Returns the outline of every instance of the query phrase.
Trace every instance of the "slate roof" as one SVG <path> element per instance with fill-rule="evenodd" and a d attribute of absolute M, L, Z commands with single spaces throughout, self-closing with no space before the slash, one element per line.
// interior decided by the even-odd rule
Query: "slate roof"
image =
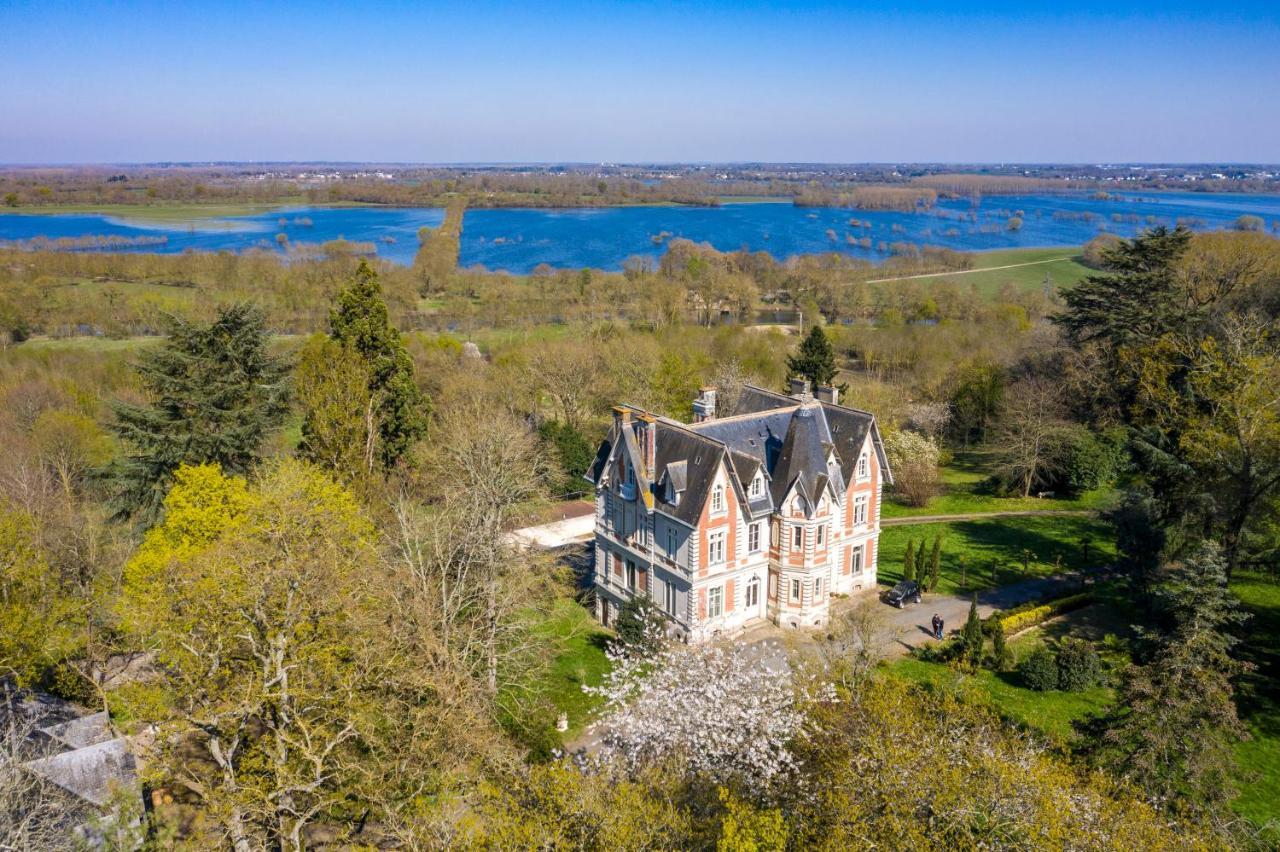
<path fill-rule="evenodd" d="M 585 477 L 598 486 L 610 483 L 610 464 L 622 453 L 632 460 L 638 489 L 657 499 L 645 499 L 646 506 L 695 526 L 719 466 L 725 463 L 732 484 L 754 517 L 771 512 L 795 487 L 805 496 L 808 512 L 814 508 L 823 491 L 829 487 L 841 495 L 852 476 L 864 442 L 870 434 L 886 482 L 892 480 L 873 414 L 807 397 L 792 397 L 748 385 L 741 392 L 735 413 L 729 416 L 687 425 L 625 406 L 618 409 L 632 417 L 630 423 L 617 416 Z M 654 469 L 647 471 L 642 448 L 635 435 L 635 416 L 640 415 L 655 430 Z M 759 498 L 749 501 L 749 485 L 759 471 L 764 473 L 768 486 Z"/>
<path fill-rule="evenodd" d="M 44 735 L 64 746 L 75 749 L 97 744 L 113 738 L 108 722 L 108 714 L 103 711 L 37 729 Z"/>
<path fill-rule="evenodd" d="M 119 788 L 136 791 L 138 786 L 135 760 L 122 737 L 24 763 L 24 768 L 43 777 L 80 798 L 100 808 L 106 808 L 111 802 L 113 791 Z"/>

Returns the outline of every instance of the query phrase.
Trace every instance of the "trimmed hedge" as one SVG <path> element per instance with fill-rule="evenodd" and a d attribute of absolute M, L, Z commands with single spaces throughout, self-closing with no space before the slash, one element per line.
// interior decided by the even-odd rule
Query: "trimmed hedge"
<path fill-rule="evenodd" d="M 1082 607 L 1092 602 L 1094 597 L 1091 592 L 1084 592 L 1065 597 L 1003 616 L 1000 620 L 1006 635 L 1011 635 L 1019 631 L 1043 622 L 1054 616 Z"/>

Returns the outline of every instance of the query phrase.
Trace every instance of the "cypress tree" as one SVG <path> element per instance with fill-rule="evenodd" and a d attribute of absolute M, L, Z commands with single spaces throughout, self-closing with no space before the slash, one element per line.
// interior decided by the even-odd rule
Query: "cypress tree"
<path fill-rule="evenodd" d="M 835 354 L 832 346 L 821 326 L 815 324 L 800 345 L 796 354 L 787 358 L 788 379 L 795 377 L 807 378 L 813 388 L 831 384 L 836 374 Z"/>
<path fill-rule="evenodd" d="M 428 402 L 415 383 L 412 363 L 397 330 L 390 324 L 377 273 L 362 259 L 349 286 L 339 294 L 336 307 L 330 311 L 331 338 L 362 356 L 369 373 L 369 390 L 376 400 L 379 426 L 379 460 L 384 467 L 391 468 L 425 432 Z"/>
<path fill-rule="evenodd" d="M 971 605 L 966 623 L 962 629 L 961 634 L 965 652 L 965 656 L 970 665 L 977 666 L 981 661 L 984 640 L 981 623 L 978 613 L 976 592 L 972 597 Z"/>
<path fill-rule="evenodd" d="M 940 577 L 941 535 L 938 534 L 935 539 L 930 557 L 928 574 L 929 578 L 929 588 L 934 591 L 937 588 Z"/>
<path fill-rule="evenodd" d="M 996 671 L 1002 671 L 1008 668 L 1011 661 L 1011 654 L 1008 648 L 1002 620 L 996 616 L 992 621 L 992 632 L 993 666 Z"/>
<path fill-rule="evenodd" d="M 217 463 L 228 474 L 243 474 L 256 464 L 263 439 L 281 424 L 288 405 L 287 363 L 267 353 L 268 339 L 263 313 L 253 305 L 238 304 L 222 309 L 210 326 L 168 317 L 169 335 L 161 345 L 141 351 L 135 367 L 152 402 L 145 404 L 113 403 L 115 421 L 110 428 L 128 447 L 124 456 L 105 472 L 112 486 L 117 519 L 134 517 L 146 525 L 156 520 L 175 471 L 182 464 Z"/>
<path fill-rule="evenodd" d="M 916 580 L 916 574 L 914 541 L 909 539 L 904 559 L 903 580 Z"/>

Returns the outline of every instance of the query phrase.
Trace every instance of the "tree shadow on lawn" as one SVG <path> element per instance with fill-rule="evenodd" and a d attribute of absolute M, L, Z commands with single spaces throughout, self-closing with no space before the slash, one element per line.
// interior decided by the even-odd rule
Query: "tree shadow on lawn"
<path fill-rule="evenodd" d="M 1254 669 L 1239 680 L 1237 699 L 1240 716 L 1254 725 L 1258 732 L 1270 737 L 1280 737 L 1280 607 L 1251 601 L 1244 607 L 1252 617 L 1244 625 L 1238 650 L 1240 657 L 1253 665 Z"/>
<path fill-rule="evenodd" d="M 1020 516 L 1013 518 L 961 521 L 923 525 L 922 536 L 928 548 L 940 529 L 943 533 L 940 574 L 962 593 L 982 592 L 996 586 L 1005 586 L 1061 572 L 1082 570 L 1096 566 L 1110 557 L 1110 526 L 1094 519 L 1072 516 L 1037 517 Z M 888 566 L 880 569 L 880 581 L 892 584 L 901 579 L 901 549 L 896 548 Z M 1023 571 L 1024 552 L 1031 553 L 1029 573 Z M 964 559 L 966 587 L 961 587 L 960 559 Z M 1081 542 L 1086 536 L 1090 541 L 1087 560 Z M 993 562 L 998 567 L 994 583 L 991 570 Z M 908 531 L 907 539 L 917 538 Z"/>

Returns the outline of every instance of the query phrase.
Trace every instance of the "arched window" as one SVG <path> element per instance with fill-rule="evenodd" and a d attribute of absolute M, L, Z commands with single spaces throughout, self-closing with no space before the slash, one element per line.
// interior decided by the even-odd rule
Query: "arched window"
<path fill-rule="evenodd" d="M 725 508 L 724 491 L 723 485 L 717 483 L 713 489 L 712 500 L 712 511 L 716 513 L 723 512 Z"/>

